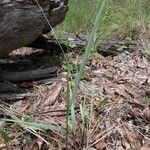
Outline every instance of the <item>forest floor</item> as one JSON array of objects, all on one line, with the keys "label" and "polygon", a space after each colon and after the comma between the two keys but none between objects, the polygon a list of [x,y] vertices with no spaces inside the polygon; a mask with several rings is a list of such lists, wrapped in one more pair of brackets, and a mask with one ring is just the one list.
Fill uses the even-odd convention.
[{"label": "forest floor", "polygon": [[[75,128],[74,131],[70,120],[67,132],[67,146],[69,150],[75,149],[76,150],[150,150],[150,62],[149,58],[142,54],[140,50],[135,50],[131,52],[120,53],[114,56],[105,57],[97,53],[91,54],[85,68],[85,73],[81,81],[79,89],[75,99]],[[62,131],[53,132],[49,130],[36,130],[36,126],[32,124],[25,124],[21,121],[29,120],[34,123],[36,122],[44,124],[60,126],[66,129],[66,108],[67,102],[66,98],[67,88],[67,84],[74,85],[74,78],[78,70],[81,63],[83,51],[78,51],[75,47],[72,51],[68,51],[70,71],[68,79],[67,78],[67,73],[68,69],[66,60],[64,59],[59,63],[56,75],[48,80],[43,80],[31,82],[27,82],[19,83],[18,86],[26,93],[24,97],[22,93],[11,94],[9,98],[17,96],[18,101],[13,101],[8,104],[1,103],[0,110],[2,111],[15,120],[19,119],[20,122],[13,123],[9,121],[5,122],[0,122],[8,135],[10,143],[6,144],[3,139],[0,139],[0,150],[61,150],[66,149],[66,132]],[[52,58],[46,56],[42,56],[46,63],[52,64]],[[1,98],[6,94],[0,94]],[[25,48],[27,51],[29,48]]]}]

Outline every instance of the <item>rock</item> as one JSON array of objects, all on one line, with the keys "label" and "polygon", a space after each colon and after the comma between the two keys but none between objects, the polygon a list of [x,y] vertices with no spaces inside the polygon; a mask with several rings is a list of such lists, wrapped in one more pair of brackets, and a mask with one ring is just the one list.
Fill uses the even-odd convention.
[{"label": "rock", "polygon": [[65,15],[68,9],[67,5],[69,0],[18,0],[0,0],[0,57],[18,48],[28,45],[38,38],[41,35],[50,31],[51,30],[47,22],[46,18],[47,18],[51,26],[54,27],[63,21],[65,17]]}]

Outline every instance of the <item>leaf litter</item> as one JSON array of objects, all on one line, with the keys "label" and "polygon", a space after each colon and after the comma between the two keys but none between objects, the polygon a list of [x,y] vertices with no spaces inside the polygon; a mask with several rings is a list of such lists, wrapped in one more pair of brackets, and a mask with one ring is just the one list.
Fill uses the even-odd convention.
[{"label": "leaf litter", "polygon": [[[124,53],[111,57],[104,57],[99,54],[95,54],[91,55],[89,60],[86,65],[84,77],[82,79],[76,98],[75,112],[76,116],[76,133],[75,137],[69,129],[68,134],[68,149],[81,149],[112,150],[150,150],[150,69],[150,61],[137,51],[129,53]],[[13,103],[9,109],[11,111],[17,112],[17,116],[21,119],[27,119],[35,122],[56,125],[66,128],[66,95],[67,89],[66,70],[62,69],[56,79],[49,84],[39,84],[36,82],[32,84],[33,88],[32,90],[36,93],[36,97],[31,96],[24,100]],[[52,132],[48,130],[41,132],[34,132],[34,135],[21,127],[14,124],[9,123],[4,126],[10,138],[11,138],[11,142],[7,145],[0,140],[0,148],[6,150],[18,149],[27,150],[61,150],[65,149],[65,133],[61,132]],[[81,54],[73,52],[69,53],[70,59],[70,63],[80,66]],[[79,107],[80,104],[85,104],[85,121],[83,126],[83,124]],[[74,74],[70,74],[69,82],[73,85]]]}]

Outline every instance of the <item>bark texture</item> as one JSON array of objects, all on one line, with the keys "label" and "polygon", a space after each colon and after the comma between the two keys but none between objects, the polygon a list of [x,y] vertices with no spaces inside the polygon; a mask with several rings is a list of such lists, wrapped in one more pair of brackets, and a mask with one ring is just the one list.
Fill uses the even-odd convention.
[{"label": "bark texture", "polygon": [[29,44],[42,34],[45,33],[49,32],[51,30],[47,22],[46,18],[47,18],[51,25],[53,27],[57,25],[63,21],[65,17],[65,15],[68,9],[67,4],[68,4],[68,0],[0,0],[0,57],[3,55],[7,54],[13,50],[24,46]]}]

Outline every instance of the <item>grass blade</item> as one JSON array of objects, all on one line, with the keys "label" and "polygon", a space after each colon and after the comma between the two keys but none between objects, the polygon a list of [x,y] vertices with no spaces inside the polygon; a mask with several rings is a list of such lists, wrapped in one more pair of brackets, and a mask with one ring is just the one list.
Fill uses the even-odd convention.
[{"label": "grass blade", "polygon": [[13,122],[19,124],[19,125],[23,125],[29,128],[31,128],[35,130],[49,129],[50,130],[54,132],[64,132],[65,131],[62,127],[54,125],[48,124],[48,125],[40,123],[36,123],[25,121],[20,120],[16,119],[18,120],[8,119],[2,119],[5,121]]},{"label": "grass blade", "polygon": [[94,44],[94,39],[96,35],[97,30],[99,25],[99,22],[102,15],[102,12],[104,8],[105,4],[105,0],[103,0],[98,12],[94,23],[94,26],[91,33],[89,37],[88,43],[86,48],[85,51],[82,62],[82,64],[81,64],[79,72],[75,79],[75,83],[71,99],[73,101],[75,97],[77,91],[80,83],[80,81],[83,75],[85,66],[89,55],[90,51],[92,48]]},{"label": "grass blade", "polygon": [[10,137],[9,139],[8,134],[3,130],[5,129],[0,128],[0,136],[4,141],[6,144],[10,141]]}]

